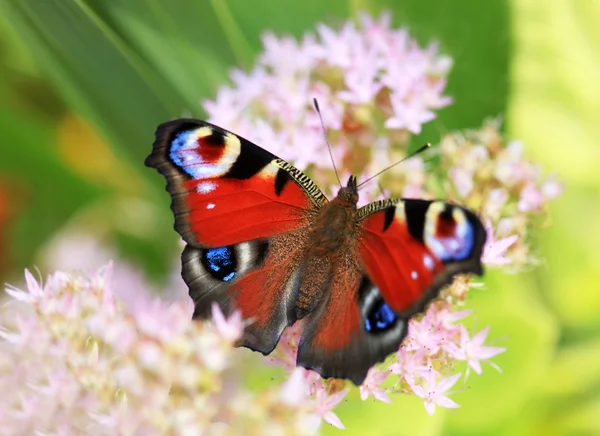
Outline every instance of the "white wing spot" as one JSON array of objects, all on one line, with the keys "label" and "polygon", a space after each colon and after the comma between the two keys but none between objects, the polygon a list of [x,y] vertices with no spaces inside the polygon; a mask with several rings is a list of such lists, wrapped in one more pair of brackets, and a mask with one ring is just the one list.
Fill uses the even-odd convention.
[{"label": "white wing spot", "polygon": [[451,251],[455,252],[459,250],[460,248],[460,243],[455,239],[451,239],[449,242],[449,246]]},{"label": "white wing spot", "polygon": [[216,184],[212,182],[202,182],[198,184],[196,190],[198,193],[205,194],[212,192],[216,188]]},{"label": "white wing spot", "polygon": [[412,279],[416,280],[418,277],[418,273],[416,271],[412,271],[411,274]]},{"label": "white wing spot", "polygon": [[433,270],[434,266],[434,262],[432,258],[427,254],[425,254],[423,260],[424,266],[430,270]]},{"label": "white wing spot", "polygon": [[206,209],[213,209],[215,206],[216,205],[212,203],[208,203],[206,207]]}]

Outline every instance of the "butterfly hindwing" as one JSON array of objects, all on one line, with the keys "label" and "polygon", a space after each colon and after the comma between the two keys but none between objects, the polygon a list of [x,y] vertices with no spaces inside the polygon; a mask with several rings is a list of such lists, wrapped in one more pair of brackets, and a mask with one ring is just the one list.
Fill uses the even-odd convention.
[{"label": "butterfly hindwing", "polygon": [[182,274],[195,304],[194,318],[210,317],[212,303],[218,303],[226,313],[238,308],[251,323],[246,329],[241,344],[268,354],[276,344],[283,329],[296,320],[293,307],[301,260],[301,250],[306,244],[306,229],[327,199],[308,177],[288,163],[241,137],[203,121],[188,119],[180,119],[165,123],[158,127],[152,153],[146,160],[146,164],[157,169],[167,179],[167,190],[171,195],[176,229],[188,245],[182,255]]},{"label": "butterfly hindwing", "polygon": [[295,303],[303,253],[302,240],[306,237],[299,231],[267,239],[240,243],[225,247],[211,248],[198,248],[188,245],[182,255],[182,275],[189,287],[195,307],[193,318],[210,318],[212,304],[217,303],[226,314],[238,308],[248,322],[240,344],[265,354],[272,351],[285,327],[292,325],[296,320]]},{"label": "butterfly hindwing", "polygon": [[370,367],[397,351],[407,333],[408,320],[414,315],[424,310],[427,303],[458,273],[482,273],[480,258],[486,234],[479,219],[469,210],[447,203],[418,200],[386,200],[368,205],[357,212],[359,230],[352,258],[360,264],[359,268],[340,267],[335,273],[327,299],[307,319],[298,354],[298,364],[316,370],[324,376],[348,378],[356,384],[362,383]]},{"label": "butterfly hindwing", "polygon": [[370,367],[383,360],[398,349],[407,332],[407,320],[393,312],[385,302],[380,293],[368,277],[356,271],[352,272],[341,270],[335,276],[328,298],[309,316],[305,325],[298,352],[298,365],[317,371],[324,377],[344,378],[352,381],[359,386],[364,380]]}]

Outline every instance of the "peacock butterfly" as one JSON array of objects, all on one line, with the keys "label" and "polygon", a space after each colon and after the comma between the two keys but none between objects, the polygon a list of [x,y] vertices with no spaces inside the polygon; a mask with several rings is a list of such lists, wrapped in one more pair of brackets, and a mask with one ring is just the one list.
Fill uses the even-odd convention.
[{"label": "peacock butterfly", "polygon": [[193,319],[211,317],[211,305],[216,302],[226,314],[238,308],[249,322],[239,344],[266,355],[272,352],[285,328],[301,319],[305,321],[297,357],[297,365],[316,371],[324,377],[346,378],[358,385],[362,383],[370,367],[398,349],[406,334],[409,317],[423,311],[428,302],[459,273],[483,274],[480,259],[485,239],[484,228],[475,214],[464,208],[444,202],[409,199],[386,199],[358,208],[357,178],[353,176],[330,202],[310,178],[290,164],[243,138],[207,122],[191,119],[178,119],[158,126],[152,152],[146,160],[146,165],[157,169],[166,179],[177,231],[187,244],[182,254],[182,274],[195,305]]}]

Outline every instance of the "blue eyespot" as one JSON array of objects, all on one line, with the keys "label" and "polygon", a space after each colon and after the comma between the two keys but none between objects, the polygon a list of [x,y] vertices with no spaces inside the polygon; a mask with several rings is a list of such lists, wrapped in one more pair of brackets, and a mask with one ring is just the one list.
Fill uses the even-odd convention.
[{"label": "blue eyespot", "polygon": [[197,178],[197,164],[203,162],[196,150],[198,145],[194,140],[192,143],[189,142],[190,136],[193,132],[192,130],[178,132],[172,141],[169,156],[172,162],[187,173],[193,178]]},{"label": "blue eyespot", "polygon": [[466,258],[470,255],[474,245],[474,233],[473,224],[468,221],[464,223],[464,229],[459,230],[463,230],[462,235],[459,236],[460,240],[460,246],[457,251],[453,253],[452,258],[457,261],[462,260]]},{"label": "blue eyespot", "polygon": [[374,304],[365,321],[365,330],[371,333],[377,333],[385,331],[393,327],[397,319],[396,315],[390,307],[381,299]]},{"label": "blue eyespot", "polygon": [[473,249],[475,241],[473,224],[469,221],[466,221],[456,226],[454,233],[451,237],[438,237],[431,235],[425,235],[425,240],[428,247],[440,260],[445,262],[450,261],[460,261],[469,257]]},{"label": "blue eyespot", "polygon": [[222,247],[216,248],[206,249],[203,254],[202,261],[206,269],[212,276],[212,277],[225,282],[230,281],[235,276],[237,267],[237,261],[234,250],[230,247]]}]

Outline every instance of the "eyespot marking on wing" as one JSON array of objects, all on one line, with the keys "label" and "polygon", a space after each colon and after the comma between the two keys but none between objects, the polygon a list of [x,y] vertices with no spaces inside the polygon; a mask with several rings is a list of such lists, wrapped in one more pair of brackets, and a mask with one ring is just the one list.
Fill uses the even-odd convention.
[{"label": "eyespot marking on wing", "polygon": [[391,308],[382,299],[378,299],[373,305],[365,320],[365,331],[372,333],[377,333],[385,331],[393,327],[396,321],[397,317]]},{"label": "eyespot marking on wing", "polygon": [[194,179],[202,179],[223,176],[229,171],[240,155],[241,144],[238,138],[232,134],[220,132],[205,126],[194,130],[186,130],[176,133],[170,145],[169,156],[172,162]]},{"label": "eyespot marking on wing", "polygon": [[229,247],[221,247],[208,249],[203,252],[201,260],[205,269],[214,279],[226,282],[231,280],[237,274],[237,258],[234,250]]},{"label": "eyespot marking on wing", "polygon": [[475,242],[475,237],[473,225],[467,218],[464,212],[460,208],[445,204],[441,202],[434,202],[429,207],[425,215],[424,241],[429,250],[438,258],[443,261],[458,261],[466,259],[471,255]]},{"label": "eyespot marking on wing", "polygon": [[396,328],[399,317],[385,301],[381,295],[380,291],[367,277],[363,277],[359,289],[359,299],[363,322],[363,328],[366,333],[376,335],[385,333]]}]

